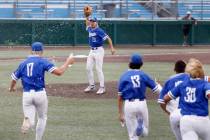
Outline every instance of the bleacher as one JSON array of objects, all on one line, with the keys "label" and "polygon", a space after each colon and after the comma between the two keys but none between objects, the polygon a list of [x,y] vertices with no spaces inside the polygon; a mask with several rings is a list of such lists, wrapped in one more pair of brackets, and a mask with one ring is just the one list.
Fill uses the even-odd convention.
[{"label": "bleacher", "polygon": [[0,3],[0,18],[20,18],[18,19],[25,18],[78,18],[76,19],[84,18],[83,13],[83,7],[86,5],[91,5],[93,8],[93,15],[99,18],[150,18],[152,14],[149,10],[145,9],[142,5],[133,0],[93,0],[89,1],[83,0],[32,0],[1,0]]},{"label": "bleacher", "polygon": [[185,16],[187,11],[191,11],[193,17],[195,17],[197,19],[210,19],[210,1],[208,0],[202,0],[204,1],[198,0],[179,0],[178,8],[179,12],[179,16],[181,17]]},{"label": "bleacher", "polygon": [[[155,7],[149,8],[145,6],[142,2],[154,5],[152,0],[87,0],[29,0],[0,0],[0,18],[16,18],[21,19],[26,18],[35,19],[39,18],[50,19],[61,19],[68,18],[79,19],[84,18],[83,13],[83,9],[85,5],[91,5],[93,8],[93,15],[100,19],[105,18],[110,19],[108,18],[123,19],[142,19],[163,18],[171,18],[169,17],[159,17],[157,13],[154,11]],[[210,19],[210,0],[179,0],[177,4],[178,10],[178,16],[183,17],[187,11],[191,11],[194,17],[198,19]],[[167,9],[170,5],[170,0],[160,0],[155,2],[163,7],[159,8],[164,8],[168,13]]]}]

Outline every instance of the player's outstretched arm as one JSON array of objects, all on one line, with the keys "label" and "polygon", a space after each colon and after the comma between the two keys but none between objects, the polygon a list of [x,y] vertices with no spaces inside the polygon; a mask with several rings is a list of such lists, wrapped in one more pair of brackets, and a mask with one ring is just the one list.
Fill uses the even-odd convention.
[{"label": "player's outstretched arm", "polygon": [[16,81],[14,80],[12,80],[10,86],[9,90],[10,92],[14,92],[15,90]]},{"label": "player's outstretched arm", "polygon": [[112,40],[108,35],[107,39],[109,44],[109,46],[111,50],[112,55],[114,55],[116,51],[114,47],[113,46]]},{"label": "player's outstretched arm", "polygon": [[60,76],[65,72],[69,65],[73,64],[74,63],[74,59],[72,55],[70,55],[66,60],[64,64],[61,66],[56,68],[52,73],[55,75]]}]

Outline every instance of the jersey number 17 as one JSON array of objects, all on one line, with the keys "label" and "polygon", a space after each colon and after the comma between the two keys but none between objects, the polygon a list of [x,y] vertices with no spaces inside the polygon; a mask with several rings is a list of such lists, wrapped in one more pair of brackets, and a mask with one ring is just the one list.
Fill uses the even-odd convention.
[{"label": "jersey number 17", "polygon": [[34,63],[28,63],[27,66],[27,76],[30,77],[33,75],[33,67]]}]

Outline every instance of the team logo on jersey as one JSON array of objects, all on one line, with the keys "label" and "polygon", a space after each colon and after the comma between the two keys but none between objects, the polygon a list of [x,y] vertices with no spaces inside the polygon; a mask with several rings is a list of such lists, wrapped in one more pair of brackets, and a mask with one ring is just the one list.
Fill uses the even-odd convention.
[{"label": "team logo on jersey", "polygon": [[89,37],[97,36],[96,35],[96,33],[89,33]]}]

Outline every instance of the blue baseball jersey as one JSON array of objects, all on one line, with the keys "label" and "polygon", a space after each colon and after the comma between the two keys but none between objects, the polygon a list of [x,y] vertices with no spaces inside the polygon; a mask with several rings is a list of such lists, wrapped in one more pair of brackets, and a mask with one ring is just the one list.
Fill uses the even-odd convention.
[{"label": "blue baseball jersey", "polygon": [[189,74],[183,73],[178,73],[180,74],[176,74],[170,77],[165,83],[159,95],[158,103],[165,103],[164,100],[164,96],[171,90],[175,87],[176,87],[181,83],[184,81],[189,79],[190,78]]},{"label": "blue baseball jersey", "polygon": [[122,75],[119,81],[118,88],[118,92],[120,96],[121,96],[123,100],[136,99],[145,99],[146,97],[145,98],[146,87],[147,87],[151,88],[153,92],[156,92],[158,90],[158,86],[155,82],[155,81],[150,78],[147,74],[140,70],[128,70]]},{"label": "blue baseball jersey", "polygon": [[104,41],[108,38],[108,36],[102,29],[98,27],[94,28],[92,28],[88,26],[87,29],[87,30],[89,34],[89,46],[93,48],[99,47],[103,46]]},{"label": "blue baseball jersey", "polygon": [[35,90],[35,91],[42,90],[44,87],[45,89],[45,71],[52,72],[55,68],[54,64],[50,63],[47,59],[37,56],[33,55],[30,55],[26,60],[21,63],[15,72],[13,72],[11,76],[13,80],[16,80],[21,79],[23,88],[23,91],[28,92],[26,91]]},{"label": "blue baseball jersey", "polygon": [[170,91],[168,93],[169,96],[173,99],[180,97],[179,103],[180,101],[181,114],[184,115],[191,115],[204,116],[208,116],[208,100],[207,95],[210,94],[210,84],[202,79],[191,79],[191,78],[186,81],[182,83],[181,84]]}]

